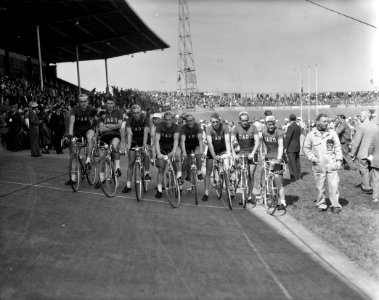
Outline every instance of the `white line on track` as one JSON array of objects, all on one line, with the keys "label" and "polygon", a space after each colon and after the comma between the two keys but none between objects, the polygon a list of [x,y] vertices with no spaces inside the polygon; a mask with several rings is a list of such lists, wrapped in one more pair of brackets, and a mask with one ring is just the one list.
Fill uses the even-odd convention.
[{"label": "white line on track", "polygon": [[256,254],[258,258],[262,263],[266,269],[269,274],[284,294],[285,298],[289,300],[293,300],[293,298],[291,295],[280,280],[271,269],[270,267],[263,258],[254,244],[248,236],[238,221],[232,213],[231,216],[237,226],[241,231],[248,244],[253,250]]},{"label": "white line on track", "polygon": [[[58,190],[63,191],[72,192],[72,189],[62,188],[44,184],[37,184],[25,183],[10,181],[6,181],[0,180],[0,183],[5,183],[19,185],[35,187],[40,188],[44,188]],[[205,208],[226,209],[230,209],[222,206],[202,205],[198,205],[187,203],[181,203],[180,206],[200,207]],[[161,200],[145,199],[143,197],[142,201],[145,202],[159,203],[168,204],[168,202],[166,201]],[[76,192],[78,193],[89,194],[101,196],[106,196],[102,193],[93,192],[87,191],[82,191],[80,190]],[[131,199],[135,200],[137,198],[133,197],[126,196],[120,195],[115,195],[115,198]],[[233,208],[236,209],[243,209],[241,208]]]}]

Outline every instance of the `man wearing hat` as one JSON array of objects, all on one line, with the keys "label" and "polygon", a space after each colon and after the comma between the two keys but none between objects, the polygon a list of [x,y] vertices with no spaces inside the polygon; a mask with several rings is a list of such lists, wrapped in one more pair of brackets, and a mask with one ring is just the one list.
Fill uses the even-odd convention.
[{"label": "man wearing hat", "polygon": [[31,110],[29,114],[29,121],[30,125],[29,130],[30,140],[30,144],[31,156],[35,157],[39,157],[41,156],[40,152],[39,143],[39,127],[43,120],[39,120],[38,113],[39,113],[38,108],[38,104],[35,102],[31,102],[30,106]]},{"label": "man wearing hat", "polygon": [[350,126],[346,123],[346,118],[343,114],[339,114],[341,115],[338,115],[338,125],[336,128],[336,133],[337,133],[341,143],[341,148],[343,156],[343,161],[346,167],[347,167],[351,170],[356,170],[356,168],[350,156],[349,145],[350,147],[351,139],[351,131]]},{"label": "man wearing hat", "polygon": [[8,131],[8,145],[7,143],[8,150],[14,151],[18,151],[21,150],[21,138],[22,122],[22,118],[17,108],[17,104],[13,104],[11,107],[11,111],[9,115],[8,114],[7,122],[9,130]]},{"label": "man wearing hat", "polygon": [[291,181],[295,181],[301,179],[300,152],[300,144],[301,128],[296,122],[296,117],[293,113],[289,117],[290,125],[288,126],[287,133],[284,140],[284,149],[287,154],[290,177]]}]

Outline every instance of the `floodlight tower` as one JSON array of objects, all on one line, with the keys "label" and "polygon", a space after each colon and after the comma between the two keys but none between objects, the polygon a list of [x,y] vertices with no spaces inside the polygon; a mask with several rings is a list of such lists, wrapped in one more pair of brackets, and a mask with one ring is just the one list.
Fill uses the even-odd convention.
[{"label": "floodlight tower", "polygon": [[178,47],[177,70],[177,92],[186,96],[191,94],[197,92],[197,83],[193,55],[191,34],[189,14],[187,0],[179,0],[178,21]]}]

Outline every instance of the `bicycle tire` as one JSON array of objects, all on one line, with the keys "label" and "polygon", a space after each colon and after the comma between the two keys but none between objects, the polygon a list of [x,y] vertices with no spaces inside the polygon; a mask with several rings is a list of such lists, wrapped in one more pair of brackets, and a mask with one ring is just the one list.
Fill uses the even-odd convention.
[{"label": "bicycle tire", "polygon": [[232,200],[230,190],[230,183],[229,172],[224,172],[225,192],[226,190],[227,203],[230,210],[232,210]]},{"label": "bicycle tire", "polygon": [[[77,192],[79,189],[80,184],[82,179],[81,168],[81,163],[79,162],[79,158],[78,154],[74,153],[70,156],[69,165],[69,179],[72,179],[72,174],[73,175],[76,176],[76,182],[72,183],[74,182],[71,180],[71,184],[70,185],[74,192]],[[73,164],[75,161],[77,170],[73,170],[74,168]]]},{"label": "bicycle tire", "polygon": [[213,186],[216,192],[218,199],[221,199],[222,195],[222,179],[220,175],[220,173],[218,167],[214,167],[213,170]]},{"label": "bicycle tire", "polygon": [[93,149],[90,157],[91,161],[90,160],[91,165],[91,169],[90,170],[86,170],[86,176],[87,180],[90,185],[94,185],[97,181],[99,177],[98,162],[96,162],[94,154],[94,149]]},{"label": "bicycle tire", "polygon": [[142,166],[141,171],[142,169],[141,173],[142,175],[141,179],[142,179],[143,190],[146,194],[148,190],[148,182],[150,181],[145,180],[145,170],[144,161],[142,161]]},{"label": "bicycle tire", "polygon": [[137,163],[134,165],[134,169],[133,174],[134,172],[135,189],[137,201],[141,201],[142,195],[142,180],[141,171],[141,167],[139,163]]},{"label": "bicycle tire", "polygon": [[277,208],[278,202],[278,192],[276,179],[274,175],[269,175],[267,179],[266,188],[265,206],[267,214],[273,215],[275,212]]},{"label": "bicycle tire", "polygon": [[249,192],[249,189],[248,174],[246,170],[243,170],[241,173],[241,181],[242,195],[242,199],[243,207],[246,208],[247,201]]},{"label": "bicycle tire", "polygon": [[104,170],[105,177],[104,181],[101,181],[101,187],[104,193],[107,197],[114,197],[117,191],[118,185],[118,179],[115,173],[115,169],[113,163],[109,158],[102,160],[100,164],[100,170]]},{"label": "bicycle tire", "polygon": [[264,175],[265,177],[264,170],[261,170],[259,186],[260,190],[260,198],[258,199],[256,199],[256,203],[260,205],[264,205],[264,199],[265,187],[265,183],[264,185],[265,180]]},{"label": "bicycle tire", "polygon": [[164,174],[164,181],[165,191],[169,202],[173,208],[177,208],[180,204],[180,194],[179,185],[178,185],[174,170],[169,168],[167,168]]},{"label": "bicycle tire", "polygon": [[198,205],[198,195],[197,191],[198,187],[197,170],[197,168],[193,168],[192,170],[191,168],[191,175],[190,180],[191,178],[191,183],[192,183],[195,196],[195,204]]}]

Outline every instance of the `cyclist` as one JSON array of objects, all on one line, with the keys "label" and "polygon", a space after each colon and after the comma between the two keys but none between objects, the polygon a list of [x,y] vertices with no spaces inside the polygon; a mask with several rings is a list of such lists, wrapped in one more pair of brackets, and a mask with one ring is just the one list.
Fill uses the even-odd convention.
[{"label": "cyclist", "polygon": [[[136,157],[135,151],[131,147],[135,145],[139,147],[144,147],[145,149],[147,145],[148,135],[150,128],[150,123],[149,119],[146,115],[142,115],[142,111],[140,106],[135,104],[131,107],[132,114],[126,122],[126,127],[127,139],[125,151],[129,151],[129,161],[127,175],[127,181],[126,185],[122,191],[122,193],[128,193],[131,189],[131,183],[132,175]],[[149,158],[143,151],[141,155],[144,155],[144,160],[146,173],[144,174],[145,180],[151,180],[149,173],[149,169],[150,165]]]},{"label": "cyclist", "polygon": [[162,115],[158,113],[154,113],[151,117],[152,117],[151,128],[150,126],[151,144],[151,150],[152,157],[151,161],[153,165],[156,157],[155,139],[156,125],[162,122],[161,116]]},{"label": "cyclist", "polygon": [[[198,180],[202,180],[203,178],[201,171],[202,163],[201,156],[204,151],[204,147],[202,137],[202,130],[199,124],[195,120],[194,115],[188,114],[185,118],[185,125],[182,126],[181,131],[181,137],[180,141],[181,149],[182,156],[184,157],[184,161],[183,165],[188,166],[187,155],[193,152],[196,154],[196,162],[197,168]],[[189,180],[189,175],[187,172],[186,178]],[[188,168],[184,169],[188,171]]]},{"label": "cyclist", "polygon": [[[87,149],[86,166],[89,170],[91,167],[91,160],[89,155],[92,151],[93,147],[93,139],[95,135],[94,126],[94,120],[96,122],[97,110],[89,105],[89,100],[87,94],[80,94],[78,97],[79,105],[72,107],[70,114],[68,136],[66,137],[70,139],[73,137],[86,137],[87,143]],[[74,184],[76,178],[71,178],[64,184],[69,185]],[[70,147],[70,156],[73,151],[72,147]]]},{"label": "cyclist", "polygon": [[[116,171],[115,174],[119,177],[121,176],[120,163],[120,154],[119,149],[121,138],[120,130],[122,123],[123,117],[122,113],[119,109],[115,108],[115,103],[113,98],[109,97],[106,101],[106,108],[105,112],[101,113],[101,116],[99,120],[99,131],[101,135],[100,140],[101,141],[109,145],[112,144],[113,148],[112,159],[113,159]],[[100,182],[104,181],[105,177],[104,170],[100,170],[100,179],[95,186],[96,189],[100,188]]]},{"label": "cyclist", "polygon": [[[248,155],[248,162],[249,166],[248,170],[249,174],[249,193],[248,202],[252,201],[253,194],[254,180],[254,176],[258,159],[258,150],[260,141],[259,134],[257,129],[254,125],[249,123],[249,117],[248,112],[244,111],[239,114],[239,120],[241,123],[241,125],[237,125],[231,133],[232,140],[236,141],[239,147],[239,154],[244,154]],[[238,204],[242,205],[241,200]]]},{"label": "cyclist", "polygon": [[[211,126],[206,128],[206,135],[208,147],[206,158],[206,169],[205,188],[204,195],[201,201],[207,201],[209,193],[210,177],[212,172],[214,159],[219,159],[223,156],[231,157],[230,136],[228,125],[221,124],[220,117],[218,113],[213,113],[211,116]],[[228,170],[229,163],[226,158],[224,161],[224,168]]]},{"label": "cyclist", "polygon": [[[266,128],[262,134],[263,144],[263,148],[262,159],[272,160],[278,165],[282,168],[281,162],[283,157],[284,146],[283,141],[283,131],[275,126],[275,117],[271,115],[268,116],[267,115],[265,120],[266,124]],[[285,196],[283,185],[283,169],[278,175],[278,185],[280,201],[279,209],[284,209],[286,205]]]},{"label": "cyclist", "polygon": [[181,177],[180,148],[178,147],[180,134],[180,129],[179,125],[173,123],[173,115],[170,111],[163,114],[163,121],[156,126],[155,140],[155,144],[157,156],[157,160],[156,164],[158,168],[157,183],[157,192],[155,197],[159,199],[162,197],[162,186],[163,176],[166,164],[166,162],[163,158],[165,153],[171,156],[175,155],[176,161],[178,183],[181,185],[184,183]]}]

